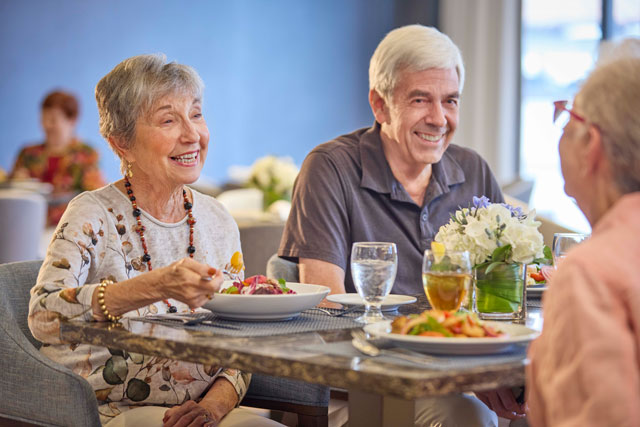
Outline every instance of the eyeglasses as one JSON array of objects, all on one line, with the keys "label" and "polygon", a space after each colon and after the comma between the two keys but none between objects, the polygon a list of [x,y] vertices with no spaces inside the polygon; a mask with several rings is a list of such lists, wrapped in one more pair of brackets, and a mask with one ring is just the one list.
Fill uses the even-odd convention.
[{"label": "eyeglasses", "polygon": [[570,118],[571,117],[583,123],[588,124],[586,119],[580,115],[567,108],[568,101],[564,100],[559,101],[554,101],[554,109],[553,122],[563,127],[567,124]]}]

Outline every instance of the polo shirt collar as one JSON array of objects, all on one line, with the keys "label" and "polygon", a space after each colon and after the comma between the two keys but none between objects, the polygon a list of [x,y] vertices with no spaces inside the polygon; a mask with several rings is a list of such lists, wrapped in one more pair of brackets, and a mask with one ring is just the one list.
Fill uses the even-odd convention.
[{"label": "polo shirt collar", "polygon": [[[384,193],[396,195],[400,184],[395,178],[385,157],[380,134],[380,126],[377,122],[365,132],[359,145],[362,169],[361,187],[370,189],[379,193]],[[432,176],[427,191],[427,198],[431,199],[448,192],[451,186],[465,182],[465,173],[459,164],[447,150],[438,163],[433,164]],[[400,200],[406,198],[401,196]]]}]

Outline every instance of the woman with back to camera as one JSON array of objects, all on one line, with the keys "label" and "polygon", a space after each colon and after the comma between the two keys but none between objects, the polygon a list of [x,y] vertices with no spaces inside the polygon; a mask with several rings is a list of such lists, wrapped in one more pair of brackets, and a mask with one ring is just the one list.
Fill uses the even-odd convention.
[{"label": "woman with back to camera", "polygon": [[70,346],[59,341],[58,318],[82,321],[116,321],[122,316],[140,316],[168,312],[185,312],[203,305],[223,282],[221,272],[211,266],[223,267],[240,248],[239,232],[234,220],[216,200],[185,186],[197,180],[207,155],[209,133],[202,111],[203,82],[192,67],[166,61],[163,55],[139,55],[123,61],[101,80],[96,88],[101,133],[121,160],[124,179],[97,190],[84,193],[72,200],[62,218],[49,247],[36,284],[31,293],[29,324],[34,336],[47,344],[41,349],[44,354],[86,378],[95,390],[102,422],[112,427],[128,425],[158,426],[187,425],[254,426],[279,424],[242,409],[234,409],[246,393],[250,376],[237,370],[119,352],[113,354],[106,348],[83,344]]},{"label": "woman with back to camera", "polygon": [[571,249],[559,265],[544,296],[544,324],[542,334],[530,345],[526,380],[530,412],[527,420],[531,426],[640,426],[640,277],[638,273],[640,256],[640,39],[629,39],[605,54],[603,60],[587,78],[570,106],[564,101],[555,102],[556,120],[564,115],[564,129],[559,144],[560,158],[566,193],[574,199],[592,226],[591,238]]},{"label": "woman with back to camera", "polygon": [[22,179],[35,178],[42,182],[49,183],[53,185],[53,194],[49,206],[47,217],[47,224],[53,227],[57,224],[70,198],[83,191],[96,189],[104,185],[104,180],[99,170],[98,159],[98,154],[92,147],[80,141],[75,135],[75,130],[79,113],[79,105],[77,99],[68,92],[57,90],[48,94],[42,102],[41,113],[41,124],[45,134],[45,140],[42,144],[31,145],[24,148],[19,153],[10,176],[11,179]]}]

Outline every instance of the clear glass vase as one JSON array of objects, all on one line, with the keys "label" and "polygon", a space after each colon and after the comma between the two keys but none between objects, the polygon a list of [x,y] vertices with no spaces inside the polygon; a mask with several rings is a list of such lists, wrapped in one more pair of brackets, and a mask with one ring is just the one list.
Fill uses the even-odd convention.
[{"label": "clear glass vase", "polygon": [[526,316],[526,264],[518,263],[502,263],[497,265],[487,273],[487,266],[474,269],[474,296],[473,311],[477,313],[481,319],[500,320],[523,320]]}]

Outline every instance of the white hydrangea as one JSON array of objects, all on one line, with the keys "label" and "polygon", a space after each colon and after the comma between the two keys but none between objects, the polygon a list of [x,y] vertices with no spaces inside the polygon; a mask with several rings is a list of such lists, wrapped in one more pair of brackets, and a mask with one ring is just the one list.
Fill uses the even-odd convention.
[{"label": "white hydrangea", "polygon": [[484,206],[460,209],[454,213],[454,217],[446,224],[441,227],[435,237],[435,241],[442,243],[449,250],[465,250],[469,251],[472,264],[477,265],[489,260],[494,250],[499,246],[510,244],[512,248],[511,258],[507,262],[531,263],[534,259],[543,257],[543,238],[538,229],[541,223],[535,220],[535,210],[521,216],[514,212],[506,205],[488,203]]},{"label": "white hydrangea", "polygon": [[249,184],[258,188],[266,192],[274,192],[284,199],[290,199],[293,185],[299,171],[292,158],[288,157],[278,157],[271,155],[257,159],[252,166],[249,178]]}]

